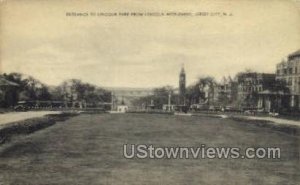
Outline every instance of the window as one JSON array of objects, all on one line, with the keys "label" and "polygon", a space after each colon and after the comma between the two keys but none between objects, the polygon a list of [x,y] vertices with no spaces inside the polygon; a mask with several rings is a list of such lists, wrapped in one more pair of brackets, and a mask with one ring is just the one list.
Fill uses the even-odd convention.
[{"label": "window", "polygon": [[280,70],[278,68],[277,73],[277,75],[280,75]]},{"label": "window", "polygon": [[295,74],[297,74],[298,73],[297,68],[296,66],[295,68]]},{"label": "window", "polygon": [[288,80],[288,85],[292,85],[293,83],[291,76]]}]

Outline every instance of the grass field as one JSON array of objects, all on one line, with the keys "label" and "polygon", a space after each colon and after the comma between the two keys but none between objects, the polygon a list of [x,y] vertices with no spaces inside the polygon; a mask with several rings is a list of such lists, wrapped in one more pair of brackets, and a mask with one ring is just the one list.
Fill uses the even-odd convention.
[{"label": "grass field", "polygon": [[[21,184],[28,185],[67,185],[126,184],[131,185],[156,184],[169,185],[184,184],[188,185],[199,184],[204,185],[209,184],[236,185],[249,184],[262,185],[274,184],[297,185],[300,181],[300,166],[299,159],[300,142],[299,135],[291,135],[268,128],[261,127],[229,119],[225,119],[202,117],[178,117],[169,115],[131,114],[91,114],[93,115],[83,114],[63,122],[59,122],[52,126],[29,135],[15,137],[10,143],[0,146],[0,185],[10,184],[15,185]],[[202,144],[215,147],[221,146],[242,147],[270,147],[275,146],[281,148],[281,159],[124,159],[123,154],[123,147],[125,143],[132,144],[151,144],[155,146],[189,146],[196,147]]]}]

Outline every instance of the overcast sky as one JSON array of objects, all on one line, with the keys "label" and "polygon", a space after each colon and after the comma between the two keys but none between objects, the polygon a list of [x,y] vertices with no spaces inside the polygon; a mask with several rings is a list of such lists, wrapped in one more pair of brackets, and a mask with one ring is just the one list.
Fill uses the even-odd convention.
[{"label": "overcast sky", "polygon": [[[282,60],[286,55],[300,49],[300,18],[299,9],[290,1],[285,0],[279,1],[214,1],[214,5],[206,1],[165,1],[122,1],[122,3],[115,1],[60,1],[43,1],[26,0],[22,1],[5,1],[1,2],[0,43],[0,56],[1,72],[19,72],[33,76],[50,85],[56,85],[66,79],[75,78],[101,86],[134,87],[155,87],[167,84],[177,86],[180,67],[183,62],[187,75],[187,83],[191,84],[200,76],[211,75],[219,79],[223,76],[232,75],[247,68],[261,72],[274,72],[276,64]],[[192,16],[130,17],[75,17],[66,16],[66,12],[173,12],[223,12],[230,13],[234,15],[221,17],[211,16]]]}]

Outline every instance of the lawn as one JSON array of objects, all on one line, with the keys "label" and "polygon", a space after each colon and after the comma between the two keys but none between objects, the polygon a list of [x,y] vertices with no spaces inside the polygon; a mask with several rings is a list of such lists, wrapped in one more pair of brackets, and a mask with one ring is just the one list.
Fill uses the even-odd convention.
[{"label": "lawn", "polygon": [[[272,184],[291,184],[297,185],[300,181],[299,149],[300,145],[299,135],[292,135],[269,128],[255,126],[250,123],[246,123],[229,119],[201,117],[191,117],[166,115],[146,114],[83,114],[63,122],[58,122],[52,126],[29,135],[16,137],[10,143],[0,146],[0,185],[12,184],[49,185],[65,185],[122,184],[134,185],[151,184],[174,185],[178,184],[197,185],[215,184],[229,185],[236,184],[240,185],[245,184],[265,185]],[[123,154],[123,144],[145,144],[157,146],[187,146],[196,147],[202,144],[214,147],[222,146],[241,147],[281,147],[281,159],[124,159]]]}]

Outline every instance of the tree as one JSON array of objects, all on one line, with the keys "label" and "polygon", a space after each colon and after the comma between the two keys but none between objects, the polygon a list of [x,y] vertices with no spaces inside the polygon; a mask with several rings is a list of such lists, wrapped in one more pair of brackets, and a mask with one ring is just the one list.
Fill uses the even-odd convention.
[{"label": "tree", "polygon": [[203,88],[207,87],[209,88],[209,92],[212,94],[214,91],[214,87],[215,89],[216,82],[214,78],[210,76],[205,76],[207,77],[202,77],[198,79],[198,81],[194,84],[188,87],[186,93],[186,97],[188,101],[187,103],[191,105],[192,104],[196,103],[200,103],[200,99],[205,99],[205,89]]},{"label": "tree", "polygon": [[175,97],[172,95],[174,95],[174,91],[172,87],[170,86],[165,86],[163,87],[162,87],[154,89],[154,93],[153,91],[154,96],[153,100],[155,105],[159,108],[162,108],[163,104],[167,104],[168,103],[169,95],[170,93],[171,95],[171,104],[174,104],[176,101]]},{"label": "tree", "polygon": [[199,88],[199,85],[190,85],[192,86],[188,86],[186,90],[186,94],[187,104],[191,104],[189,105],[199,103],[199,97],[203,96],[202,95],[201,93],[202,93]]},{"label": "tree", "polygon": [[110,92],[106,91],[105,89],[101,88],[89,83],[85,83],[78,79],[71,79],[63,82],[56,90],[56,97],[63,97],[64,100],[69,101],[82,101],[92,106],[96,106],[98,102],[99,103],[110,102],[111,98]]}]

